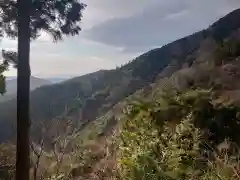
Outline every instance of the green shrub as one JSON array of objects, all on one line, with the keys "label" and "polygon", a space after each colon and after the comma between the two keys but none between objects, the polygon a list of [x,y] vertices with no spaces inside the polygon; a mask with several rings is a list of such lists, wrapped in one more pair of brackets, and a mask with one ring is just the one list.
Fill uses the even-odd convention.
[{"label": "green shrub", "polygon": [[[164,93],[158,98],[152,101],[135,103],[127,108],[128,117],[124,122],[120,131],[119,141],[118,158],[119,173],[122,179],[133,180],[189,180],[193,179],[206,180],[213,180],[236,177],[234,168],[238,161],[224,163],[220,163],[216,149],[219,143],[224,141],[224,139],[229,138],[237,143],[237,127],[239,130],[238,119],[239,108],[232,104],[217,102],[215,96],[210,91],[200,90],[193,90],[183,93],[176,92],[173,94]],[[230,157],[230,154],[226,154],[226,157]]]}]

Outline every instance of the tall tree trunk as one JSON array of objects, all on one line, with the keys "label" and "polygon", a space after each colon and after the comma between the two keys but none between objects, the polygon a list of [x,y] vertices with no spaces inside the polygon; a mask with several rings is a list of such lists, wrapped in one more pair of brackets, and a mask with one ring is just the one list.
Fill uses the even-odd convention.
[{"label": "tall tree trunk", "polygon": [[29,140],[30,119],[29,104],[29,100],[30,78],[30,67],[29,63],[30,45],[30,29],[29,25],[30,19],[30,14],[31,0],[18,0],[18,66],[17,89],[17,151],[16,158],[17,156],[16,165],[16,180],[29,180],[30,158],[29,151],[30,153]]}]

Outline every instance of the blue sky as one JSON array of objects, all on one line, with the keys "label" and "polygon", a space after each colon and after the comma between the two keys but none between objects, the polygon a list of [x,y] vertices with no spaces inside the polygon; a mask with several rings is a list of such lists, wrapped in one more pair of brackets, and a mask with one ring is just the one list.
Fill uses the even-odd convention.
[{"label": "blue sky", "polygon": [[[144,0],[81,0],[88,5],[83,14],[82,31],[80,35],[76,37],[67,37],[63,42],[53,43],[50,37],[44,34],[36,41],[31,43],[31,63],[32,75],[39,77],[66,77],[77,76],[96,71],[100,69],[109,69],[114,68],[118,65],[124,64],[144,52],[156,47],[160,47],[165,44],[182,37],[190,34],[207,27],[212,23],[229,12],[240,7],[240,0]],[[4,39],[0,42],[0,48],[11,49],[16,49],[16,41],[12,40]],[[11,76],[17,73],[12,69],[5,74]]]}]

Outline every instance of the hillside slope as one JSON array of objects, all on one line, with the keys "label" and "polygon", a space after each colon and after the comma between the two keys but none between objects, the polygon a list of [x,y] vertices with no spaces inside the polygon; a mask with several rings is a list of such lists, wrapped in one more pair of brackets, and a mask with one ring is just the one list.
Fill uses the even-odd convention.
[{"label": "hillside slope", "polygon": [[[145,53],[128,64],[115,70],[101,71],[75,78],[62,83],[39,88],[31,93],[31,111],[33,119],[33,124],[44,120],[52,123],[54,132],[44,133],[45,140],[50,136],[50,142],[54,143],[51,138],[57,139],[59,144],[49,147],[48,140],[44,142],[45,151],[40,162],[39,173],[46,172],[46,178],[59,172],[65,177],[78,180],[83,179],[95,180],[106,179],[117,179],[118,171],[125,167],[123,179],[140,179],[144,173],[146,179],[180,179],[209,179],[239,179],[239,151],[237,151],[237,158],[232,159],[227,152],[223,152],[223,157],[218,155],[217,147],[226,137],[231,139],[234,143],[239,143],[240,81],[240,24],[238,20],[240,16],[240,10],[236,10],[220,20],[207,29],[169,44],[161,48]],[[15,101],[10,101],[0,105],[0,141],[11,140],[14,131],[10,131],[14,126]],[[126,108],[129,103],[134,103],[139,99],[143,106],[131,109]],[[63,158],[60,170],[56,170],[59,162],[56,154]],[[173,131],[175,121],[181,121],[177,131]],[[35,136],[40,133],[40,129],[35,129],[33,135]],[[123,109],[128,111],[135,110],[132,114],[123,113]],[[69,119],[80,126],[68,124]],[[166,134],[162,132],[163,121]],[[59,153],[55,151],[56,146],[59,146]],[[122,158],[117,157],[122,150]],[[173,174],[178,171],[177,176],[168,176]],[[205,145],[211,149],[206,152]],[[120,133],[124,138],[117,138]],[[71,126],[78,131],[72,131]],[[63,129],[60,122],[64,122]],[[210,156],[212,151],[215,157]],[[184,164],[181,168],[178,164]],[[66,141],[67,145],[62,148]]]},{"label": "hillside slope", "polygon": [[[207,29],[181,39],[157,49],[152,50],[138,57],[128,64],[118,69],[106,71],[100,71],[90,74],[72,79],[62,83],[41,87],[31,93],[31,112],[33,124],[42,121],[46,121],[58,117],[65,119],[71,119],[78,124],[82,124],[93,120],[103,115],[107,112],[115,105],[138,90],[150,85],[159,79],[171,76],[175,72],[184,67],[189,67],[194,66],[210,58],[219,43],[234,35],[238,36],[238,30],[240,27],[240,23],[238,20],[240,17],[240,10],[236,10],[215,23]],[[0,104],[0,127],[5,130],[0,132],[1,141],[6,140],[12,137],[11,129],[14,123],[16,110],[15,99],[4,103]]]}]

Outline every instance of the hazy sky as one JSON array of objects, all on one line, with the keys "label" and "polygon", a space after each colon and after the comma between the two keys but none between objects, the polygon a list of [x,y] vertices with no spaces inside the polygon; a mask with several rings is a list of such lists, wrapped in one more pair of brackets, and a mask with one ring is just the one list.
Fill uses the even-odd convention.
[{"label": "hazy sky", "polygon": [[[125,63],[144,52],[156,47],[158,47],[177,39],[190,34],[207,27],[212,23],[229,12],[240,7],[240,0],[81,0],[88,5],[84,13],[82,25],[83,30],[78,37],[67,38],[62,42],[54,44],[48,36],[44,35],[38,40],[31,43],[31,61],[32,75],[40,77],[50,77],[77,76],[101,69],[110,69]],[[16,48],[16,41],[3,39],[0,43],[1,48],[12,49]],[[11,70],[5,75],[16,75],[15,70]]]}]

